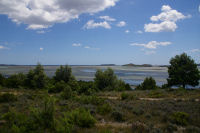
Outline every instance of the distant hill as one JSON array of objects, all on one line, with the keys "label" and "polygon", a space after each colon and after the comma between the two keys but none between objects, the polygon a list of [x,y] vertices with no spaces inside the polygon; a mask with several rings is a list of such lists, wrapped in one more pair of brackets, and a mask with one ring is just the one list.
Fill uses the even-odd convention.
[{"label": "distant hill", "polygon": [[152,65],[150,64],[146,64],[138,65],[131,63],[127,64],[121,66],[130,66],[143,67],[152,67]]}]

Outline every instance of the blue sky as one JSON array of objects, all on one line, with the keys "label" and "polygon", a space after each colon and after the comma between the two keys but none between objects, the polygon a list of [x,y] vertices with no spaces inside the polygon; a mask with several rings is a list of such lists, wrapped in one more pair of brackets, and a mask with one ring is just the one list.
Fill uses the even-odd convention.
[{"label": "blue sky", "polygon": [[171,57],[184,52],[191,56],[198,63],[200,63],[200,0],[67,0],[63,1],[57,0],[0,0],[0,64],[35,64],[39,62],[42,64],[49,64],[53,65],[58,64],[82,65],[115,64],[119,65],[128,63],[141,64],[168,64]]}]

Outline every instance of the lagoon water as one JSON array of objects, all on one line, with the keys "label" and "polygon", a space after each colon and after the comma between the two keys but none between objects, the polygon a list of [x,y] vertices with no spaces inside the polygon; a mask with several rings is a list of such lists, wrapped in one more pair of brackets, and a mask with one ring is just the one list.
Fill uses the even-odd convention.
[{"label": "lagoon water", "polygon": [[[166,80],[168,76],[167,69],[166,67],[141,67],[121,66],[71,66],[72,68],[72,72],[78,80],[81,80],[90,81],[94,79],[94,76],[97,69],[105,70],[105,69],[109,67],[113,69],[116,75],[127,83],[131,84],[132,85],[137,85],[143,82],[144,78],[152,76],[156,81],[159,86],[167,82]],[[12,74],[19,73],[19,72],[26,73],[31,69],[32,69],[36,66],[0,66],[0,73],[1,73],[6,76],[8,76]],[[48,76],[51,77],[53,76],[57,68],[59,68],[59,66],[44,66],[45,71]]]}]

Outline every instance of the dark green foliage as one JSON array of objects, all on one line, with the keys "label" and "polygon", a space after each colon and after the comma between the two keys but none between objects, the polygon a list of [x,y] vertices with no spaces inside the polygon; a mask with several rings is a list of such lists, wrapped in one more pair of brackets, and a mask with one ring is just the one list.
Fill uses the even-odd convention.
[{"label": "dark green foliage", "polygon": [[70,99],[73,95],[73,91],[72,91],[70,86],[66,85],[62,93],[61,92],[61,97],[64,99]]},{"label": "dark green foliage", "polygon": [[122,93],[121,94],[121,100],[125,100],[129,98],[129,94],[124,92]]},{"label": "dark green foliage", "polygon": [[26,75],[22,74],[24,73],[18,73],[20,74],[15,74],[10,76],[10,77],[6,79],[6,83],[5,83],[7,87],[12,88],[19,88],[23,86],[25,86]]},{"label": "dark green foliage", "polygon": [[0,97],[0,103],[7,102],[13,102],[17,101],[17,97],[13,94],[7,93],[3,94],[1,94]]},{"label": "dark green foliage", "polygon": [[28,74],[27,75],[26,84],[29,88],[36,89],[42,89],[46,87],[47,83],[47,77],[44,71],[44,69],[42,65],[38,64],[34,70],[30,70]]},{"label": "dark green foliage", "polygon": [[72,125],[76,125],[83,128],[89,128],[94,126],[96,122],[95,118],[90,114],[90,112],[82,108],[74,110],[73,111],[67,114],[68,120],[69,118],[69,123],[74,124]]},{"label": "dark green foliage", "polygon": [[112,111],[112,107],[108,104],[106,103],[102,105],[99,105],[97,108],[97,112],[102,115],[104,115],[110,113]]},{"label": "dark green foliage", "polygon": [[200,75],[200,73],[198,69],[197,65],[194,61],[190,56],[186,56],[188,55],[184,53],[180,55],[177,55],[173,58],[170,60],[170,64],[172,64],[168,67],[168,71],[169,77],[167,80],[169,85],[171,86],[175,85],[179,86],[181,85],[184,89],[186,85],[196,86],[199,85]]},{"label": "dark green foliage", "polygon": [[172,114],[169,119],[170,119],[171,122],[178,125],[186,126],[188,124],[189,120],[189,114],[188,114],[184,112],[176,112]]},{"label": "dark green foliage", "polygon": [[95,77],[94,79],[96,87],[100,90],[104,90],[109,91],[114,90],[118,91],[129,90],[131,89],[130,85],[125,83],[124,81],[120,80],[119,81],[116,75],[115,75],[113,70],[110,68],[108,68],[108,69],[104,71],[100,70],[97,70],[96,75],[95,73]]},{"label": "dark green foliage", "polygon": [[4,86],[5,78],[0,72],[0,86]]},{"label": "dark green foliage", "polygon": [[51,84],[50,85],[48,89],[48,92],[51,93],[58,93],[64,90],[65,87],[68,86],[64,81],[59,81],[61,82],[56,82],[56,84],[55,85]]},{"label": "dark green foliage", "polygon": [[81,93],[88,95],[90,95],[97,91],[97,89],[94,83],[95,82],[90,81],[86,82],[88,81],[78,81],[78,83],[80,87],[79,91],[78,89],[79,94],[83,94]]},{"label": "dark green foliage", "polygon": [[72,91],[74,91],[78,92],[80,89],[79,83],[75,80],[70,80],[67,84],[71,87]]},{"label": "dark green foliage", "polygon": [[102,70],[97,70],[96,75],[95,73],[95,78],[94,80],[96,85],[98,89],[103,90],[114,90],[116,87],[117,82],[117,78],[115,74],[114,75],[114,71],[110,68],[109,68],[103,72]]},{"label": "dark green foliage", "polygon": [[40,110],[36,110],[34,113],[34,118],[40,125],[41,126],[45,129],[47,128],[54,129],[55,123],[54,112],[55,114],[54,100],[51,98],[47,98],[49,97],[45,98],[43,106],[44,107]]},{"label": "dark green foliage", "polygon": [[136,90],[152,90],[157,88],[156,83],[156,81],[151,77],[147,78],[149,77],[145,78],[144,82],[140,85],[136,87]]},{"label": "dark green foliage", "polygon": [[63,66],[61,64],[60,68],[57,69],[55,73],[54,79],[57,81],[63,81],[67,83],[71,80],[74,80],[74,76],[73,78],[71,67],[67,65]]},{"label": "dark green foliage", "polygon": [[138,98],[136,96],[128,92],[122,92],[121,95],[121,100],[136,100]]},{"label": "dark green foliage", "polygon": [[127,84],[122,80],[118,80],[117,85],[115,90],[120,91],[131,90],[131,86],[128,84]]},{"label": "dark green foliage", "polygon": [[2,130],[6,133],[8,132],[8,133],[12,132],[13,133],[31,133],[36,132],[40,133],[45,132],[48,130],[52,133],[55,129],[54,107],[54,103],[53,99],[47,97],[44,102],[42,109],[40,109],[40,110],[36,108],[32,109],[32,110],[29,115],[26,115],[21,113],[17,113],[13,111],[11,111],[3,115],[2,119],[6,121],[4,128],[6,129],[0,129],[0,133]]}]

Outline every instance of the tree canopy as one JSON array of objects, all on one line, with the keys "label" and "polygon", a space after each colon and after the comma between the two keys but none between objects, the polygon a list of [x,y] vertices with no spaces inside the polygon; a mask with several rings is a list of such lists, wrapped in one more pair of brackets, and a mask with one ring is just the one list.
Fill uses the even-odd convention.
[{"label": "tree canopy", "polygon": [[72,71],[70,66],[66,65],[64,66],[59,66],[61,67],[57,69],[55,73],[54,79],[57,81],[63,81],[67,83],[69,82],[69,81],[74,79],[74,76],[72,75]]},{"label": "tree canopy", "polygon": [[176,86],[182,86],[184,89],[186,85],[196,86],[199,85],[200,75],[200,73],[198,69],[197,65],[192,58],[185,53],[184,53],[180,55],[177,55],[173,58],[170,60],[170,64],[172,64],[168,67],[168,71],[169,77],[167,80],[169,85],[171,86],[175,85]]}]

